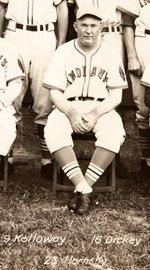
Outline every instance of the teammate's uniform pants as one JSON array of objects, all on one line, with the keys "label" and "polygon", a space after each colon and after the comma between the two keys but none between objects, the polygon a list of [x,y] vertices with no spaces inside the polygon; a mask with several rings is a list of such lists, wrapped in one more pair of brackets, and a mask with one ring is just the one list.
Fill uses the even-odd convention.
[{"label": "teammate's uniform pants", "polygon": [[[118,113],[114,110],[100,117],[95,126],[93,130],[95,134],[96,139],[95,146],[99,146],[114,152],[118,154],[120,147],[124,141],[125,137],[125,133],[122,122],[121,118]],[[51,153],[52,153],[64,147],[71,146],[73,147],[73,143],[71,135],[73,132],[70,122],[65,114],[56,109],[49,115],[45,130],[45,139],[48,147]],[[98,101],[72,101],[72,105],[75,110],[81,113],[87,113],[96,107],[99,103]]]},{"label": "teammate's uniform pants", "polygon": [[5,156],[7,155],[16,137],[16,119],[14,115],[14,110],[13,106],[10,106],[0,111],[0,155]]},{"label": "teammate's uniform pants", "polygon": [[[33,98],[33,109],[36,114],[35,123],[45,125],[49,114],[51,111],[51,104],[49,96],[49,90],[42,87],[42,84],[44,76],[50,60],[54,53],[56,46],[56,39],[54,31],[36,31],[36,32],[24,30],[17,29],[14,31],[7,29],[5,37],[10,43],[10,44],[14,45],[17,51],[17,54],[21,54],[24,63],[26,76],[27,81],[29,76],[31,87],[31,91]],[[23,99],[27,90],[26,86],[22,91],[21,95],[16,99],[15,105],[17,110],[21,109]]]},{"label": "teammate's uniform pants", "polygon": [[[140,145],[141,149],[142,155],[145,158],[150,158],[150,138],[149,119],[149,115],[150,109],[145,105],[144,101],[145,87],[141,85],[141,77],[138,77],[132,74],[130,74],[130,76],[132,84],[133,98],[136,105],[138,109],[136,113],[136,121],[138,126],[139,132]],[[136,32],[135,41],[135,45],[138,57],[142,66],[143,71],[144,71],[146,66],[150,60],[150,54],[149,50],[150,46],[150,35],[147,35],[143,34]]]},{"label": "teammate's uniform pants", "polygon": [[123,35],[119,32],[102,32],[102,35],[103,39],[106,43],[107,44],[115,49],[120,56],[124,65],[125,65],[125,49],[123,39]]}]

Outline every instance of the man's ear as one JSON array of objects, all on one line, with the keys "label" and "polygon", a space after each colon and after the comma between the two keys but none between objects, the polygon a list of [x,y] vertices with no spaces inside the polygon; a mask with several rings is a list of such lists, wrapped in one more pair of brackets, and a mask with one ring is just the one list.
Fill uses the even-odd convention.
[{"label": "man's ear", "polygon": [[74,22],[73,25],[74,28],[77,33],[77,22]]}]

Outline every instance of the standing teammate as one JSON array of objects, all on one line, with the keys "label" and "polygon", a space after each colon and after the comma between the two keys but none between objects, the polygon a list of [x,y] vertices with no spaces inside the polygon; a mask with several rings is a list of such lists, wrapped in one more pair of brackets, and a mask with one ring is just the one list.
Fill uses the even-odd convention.
[{"label": "standing teammate", "polygon": [[[56,48],[56,44],[58,46],[65,42],[68,22],[68,12],[66,0],[21,0],[2,0],[0,3],[0,9],[1,13],[0,20],[0,30],[2,28],[4,17],[8,20],[8,24],[5,37],[10,43],[15,45],[18,54],[21,54],[24,62],[26,77],[30,82],[33,99],[33,110],[36,114],[35,122],[38,126],[38,133],[41,144],[41,154],[42,152],[41,161],[42,166],[41,169],[41,173],[44,177],[49,178],[53,175],[53,166],[51,162],[51,156],[45,143],[43,130],[46,123],[48,114],[51,112],[51,103],[49,97],[49,91],[45,89],[43,91],[42,84],[43,78],[49,62]],[[16,101],[16,107],[19,111],[21,107],[27,88],[26,86]],[[57,40],[54,32],[56,23],[57,21]],[[4,12],[6,7],[7,9],[6,16]]]},{"label": "standing teammate", "polygon": [[[78,38],[67,43],[58,48],[50,64],[43,83],[46,89],[50,90],[50,97],[57,108],[49,115],[47,124],[45,128],[45,136],[48,147],[51,153],[52,153],[64,172],[75,186],[75,190],[69,201],[68,205],[69,209],[75,211],[79,214],[84,214],[89,209],[92,187],[112,161],[116,153],[118,153],[121,145],[123,143],[125,134],[121,118],[114,108],[121,102],[122,94],[122,89],[127,87],[127,84],[122,63],[118,54],[104,43],[99,36],[102,29],[100,13],[94,8],[86,8],[77,10],[77,18],[74,27],[77,32]],[[90,163],[84,176],[80,168],[73,149],[73,143],[71,135],[74,132],[83,134],[90,131],[94,131],[96,138],[95,149]]]},{"label": "standing teammate", "polygon": [[16,120],[15,115],[16,111],[13,105],[14,105],[14,101],[21,92],[22,86],[22,79],[24,75],[18,64],[17,58],[11,46],[4,39],[0,38],[0,179],[4,178],[3,177],[3,172],[2,159],[1,161],[2,156],[6,156],[8,153],[12,144],[15,139],[16,135]]},{"label": "standing teammate", "polygon": [[141,77],[150,59],[150,5],[149,1],[144,0],[141,1],[137,0],[137,8],[140,3],[139,13],[137,17],[136,15],[136,20],[133,16],[126,14],[124,17],[124,24],[123,31],[124,39],[126,47],[128,62],[128,69],[130,73],[130,79],[131,77],[133,95],[134,101],[138,109],[136,113],[136,121],[138,126],[139,134],[140,145],[142,157],[140,174],[139,175],[141,180],[147,182],[150,177],[150,140],[149,117],[149,108],[145,105],[144,100],[145,86],[141,84]]}]

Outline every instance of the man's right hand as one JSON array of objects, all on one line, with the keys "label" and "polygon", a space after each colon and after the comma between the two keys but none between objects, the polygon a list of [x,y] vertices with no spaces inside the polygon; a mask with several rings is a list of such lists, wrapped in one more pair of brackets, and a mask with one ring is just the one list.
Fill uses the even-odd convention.
[{"label": "man's right hand", "polygon": [[140,77],[142,74],[143,73],[141,65],[137,57],[131,57],[133,58],[129,58],[128,61],[128,69],[130,73],[136,76]]},{"label": "man's right hand", "polygon": [[69,120],[74,131],[74,132],[83,134],[89,131],[84,122],[82,116],[83,115],[74,110],[70,111],[72,112],[69,112],[67,116]]}]

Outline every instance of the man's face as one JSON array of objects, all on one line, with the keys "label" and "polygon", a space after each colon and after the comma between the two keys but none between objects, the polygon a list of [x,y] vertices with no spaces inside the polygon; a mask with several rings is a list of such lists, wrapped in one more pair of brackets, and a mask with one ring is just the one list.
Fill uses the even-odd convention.
[{"label": "man's face", "polygon": [[97,18],[93,16],[87,15],[78,20],[74,23],[74,27],[78,35],[78,40],[81,46],[86,47],[94,48],[94,44],[95,46],[97,43],[99,34],[102,28],[102,26],[101,21]]}]

